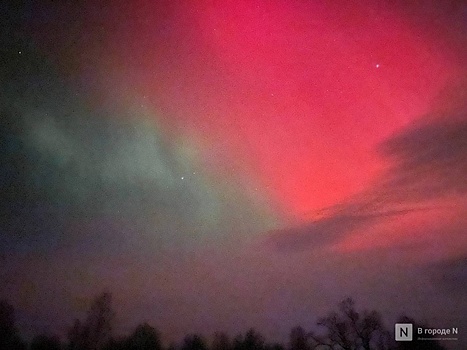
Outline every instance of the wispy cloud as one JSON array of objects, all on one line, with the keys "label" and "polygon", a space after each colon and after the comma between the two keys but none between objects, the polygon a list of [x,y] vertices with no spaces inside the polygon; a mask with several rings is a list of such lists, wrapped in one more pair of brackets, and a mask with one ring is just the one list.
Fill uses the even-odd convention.
[{"label": "wispy cloud", "polygon": [[449,114],[444,114],[423,118],[377,146],[377,151],[390,165],[377,180],[368,188],[347,201],[326,210],[320,218],[296,227],[287,228],[271,232],[267,238],[281,250],[299,250],[333,244],[357,231],[370,229],[373,225],[402,216],[414,211],[427,210],[446,205],[452,198],[460,200],[465,211],[465,198],[467,194],[467,182],[465,178],[467,171],[467,106],[457,107]]},{"label": "wispy cloud", "polygon": [[374,224],[384,219],[404,215],[417,209],[407,210],[389,210],[381,212],[350,212],[350,207],[324,218],[310,222],[301,226],[275,231],[271,233],[269,238],[282,250],[297,250],[306,249],[310,246],[321,246],[331,244],[337,242],[343,237],[357,230],[370,227]]},{"label": "wispy cloud", "polygon": [[454,115],[449,118],[443,118],[432,122],[411,127],[385,142],[379,148],[380,153],[394,163],[381,182],[379,189],[384,194],[394,200],[417,201],[448,195],[465,195],[467,191],[467,181],[464,180],[467,173],[467,110],[461,115]]}]

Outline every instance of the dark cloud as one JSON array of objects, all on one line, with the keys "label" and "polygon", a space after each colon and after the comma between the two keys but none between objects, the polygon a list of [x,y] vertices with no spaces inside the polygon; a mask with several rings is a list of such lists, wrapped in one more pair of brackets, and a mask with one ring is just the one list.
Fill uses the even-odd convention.
[{"label": "dark cloud", "polygon": [[459,115],[455,115],[428,123],[411,127],[382,144],[379,150],[383,155],[393,161],[393,166],[382,182],[381,189],[385,195],[407,200],[419,200],[448,195],[464,195],[467,191],[467,182],[464,178],[467,173],[467,110]]},{"label": "dark cloud", "polygon": [[467,182],[464,177],[467,172],[467,104],[455,98],[456,106],[450,106],[449,112],[427,117],[408,127],[381,144],[377,150],[391,165],[374,184],[348,201],[325,211],[321,218],[304,225],[276,231],[269,234],[269,239],[281,249],[300,250],[334,243],[357,230],[370,229],[374,225],[390,218],[400,216],[415,211],[433,209],[432,200],[455,198],[465,198],[467,191]]},{"label": "dark cloud", "polygon": [[392,211],[367,213],[349,213],[342,212],[336,213],[328,217],[297,227],[282,230],[278,230],[270,234],[270,238],[274,244],[278,246],[280,250],[299,250],[306,249],[310,246],[321,246],[334,243],[343,237],[359,229],[371,227],[374,224],[386,218],[394,217],[404,215],[413,210],[390,210]]}]

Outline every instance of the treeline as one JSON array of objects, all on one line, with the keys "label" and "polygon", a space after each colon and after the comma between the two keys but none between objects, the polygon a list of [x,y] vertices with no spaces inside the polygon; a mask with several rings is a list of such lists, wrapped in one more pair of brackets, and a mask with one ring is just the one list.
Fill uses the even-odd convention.
[{"label": "treeline", "polygon": [[[387,330],[384,325],[380,314],[376,311],[356,311],[353,300],[349,298],[342,301],[338,306],[338,310],[320,319],[313,331],[308,331],[301,327],[292,328],[287,344],[267,342],[261,334],[252,329],[233,338],[222,332],[214,334],[212,341],[208,342],[203,336],[196,334],[187,335],[180,344],[172,344],[166,348],[162,343],[160,335],[156,329],[146,323],[140,325],[129,335],[122,337],[117,337],[112,334],[112,329],[115,314],[111,304],[112,299],[110,293],[103,293],[94,299],[84,320],[76,320],[70,329],[64,342],[57,336],[44,334],[34,337],[29,344],[23,341],[16,327],[15,322],[14,308],[6,301],[0,301],[0,350],[158,350],[323,350],[327,349],[334,350],[444,350],[437,340],[427,341],[394,342],[394,333]],[[419,327],[428,328],[407,316],[401,316],[398,322],[403,323],[412,323],[415,329]]]}]

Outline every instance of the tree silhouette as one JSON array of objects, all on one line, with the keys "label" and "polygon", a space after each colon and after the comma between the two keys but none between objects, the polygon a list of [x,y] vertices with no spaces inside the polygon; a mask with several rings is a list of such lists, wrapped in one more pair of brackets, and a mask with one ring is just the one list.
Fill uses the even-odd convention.
[{"label": "tree silhouette", "polygon": [[310,332],[310,336],[315,342],[315,346],[327,347],[332,349],[355,350],[359,349],[368,350],[386,350],[388,346],[386,339],[386,334],[379,313],[375,311],[364,311],[360,313],[355,310],[355,303],[350,297],[339,303],[339,313],[333,312],[318,321],[318,325],[325,330],[324,336],[317,336]]},{"label": "tree silhouette", "polygon": [[264,338],[252,328],[247,331],[244,337],[240,336],[237,336],[234,341],[234,347],[233,345],[234,350],[264,350]]},{"label": "tree silhouette", "polygon": [[183,342],[182,349],[183,350],[208,350],[207,346],[204,340],[201,336],[194,334],[195,335],[190,335],[186,336]]},{"label": "tree silhouette", "polygon": [[125,349],[130,350],[162,350],[162,348],[159,334],[155,329],[146,323],[138,326],[133,333],[128,339],[126,343]]},{"label": "tree silhouette", "polygon": [[308,341],[308,337],[306,331],[301,327],[299,326],[292,329],[289,338],[289,344],[288,349],[291,350],[310,350],[310,345]]},{"label": "tree silhouette", "polygon": [[76,319],[73,326],[68,333],[69,347],[70,350],[98,350],[103,348],[110,340],[112,325],[114,314],[111,307],[111,294],[106,292],[105,292],[95,298],[88,312],[86,320],[83,325],[79,320]]},{"label": "tree silhouette", "polygon": [[282,344],[278,343],[269,343],[271,344],[267,344],[264,346],[264,350],[285,350],[284,346]]},{"label": "tree silhouette", "polygon": [[[347,298],[338,304],[338,312],[332,312],[318,321],[320,332],[307,332],[301,327],[296,327],[291,330],[287,347],[279,343],[266,343],[261,334],[251,328],[244,335],[240,334],[232,342],[227,334],[221,332],[215,333],[210,348],[202,337],[196,334],[186,336],[180,347],[172,345],[164,349],[171,350],[353,350],[446,350],[437,340],[417,341],[417,328],[428,329],[432,328],[407,316],[400,317],[398,323],[413,323],[413,330],[414,340],[409,342],[396,342],[391,334],[384,327],[380,314],[375,311],[356,311],[354,300]],[[160,336],[156,329],[145,323],[138,325],[130,335],[112,339],[111,335],[114,313],[112,309],[110,293],[102,293],[93,300],[84,321],[76,320],[68,333],[68,343],[66,349],[71,350],[163,350]],[[0,301],[0,350],[26,350],[26,344],[22,342],[15,326],[14,308],[7,301]],[[64,349],[58,337],[46,335],[40,335],[33,338],[29,350],[59,350]],[[423,334],[423,338],[433,338],[433,335]]]},{"label": "tree silhouette", "polygon": [[30,346],[30,350],[60,350],[61,348],[61,344],[59,338],[55,336],[44,335],[40,335],[35,337],[34,337],[32,341]]},{"label": "tree silhouette", "polygon": [[214,338],[212,343],[211,346],[211,350],[232,350],[233,348],[232,344],[227,334],[222,332],[218,332],[214,334]]},{"label": "tree silhouette", "polygon": [[21,350],[26,349],[25,344],[21,340],[19,336],[15,324],[14,307],[4,300],[0,300],[0,349],[5,350]]},{"label": "tree silhouette", "polygon": [[71,350],[79,350],[84,349],[84,332],[83,327],[80,320],[76,319],[74,320],[73,326],[69,329],[68,334],[68,349]]}]

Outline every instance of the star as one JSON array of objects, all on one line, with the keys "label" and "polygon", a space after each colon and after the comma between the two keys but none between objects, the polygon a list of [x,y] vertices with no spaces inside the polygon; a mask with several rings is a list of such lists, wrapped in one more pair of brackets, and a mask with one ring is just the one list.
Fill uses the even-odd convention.
[{"label": "star", "polygon": [[379,68],[380,66],[380,64],[376,64],[376,68]]}]

